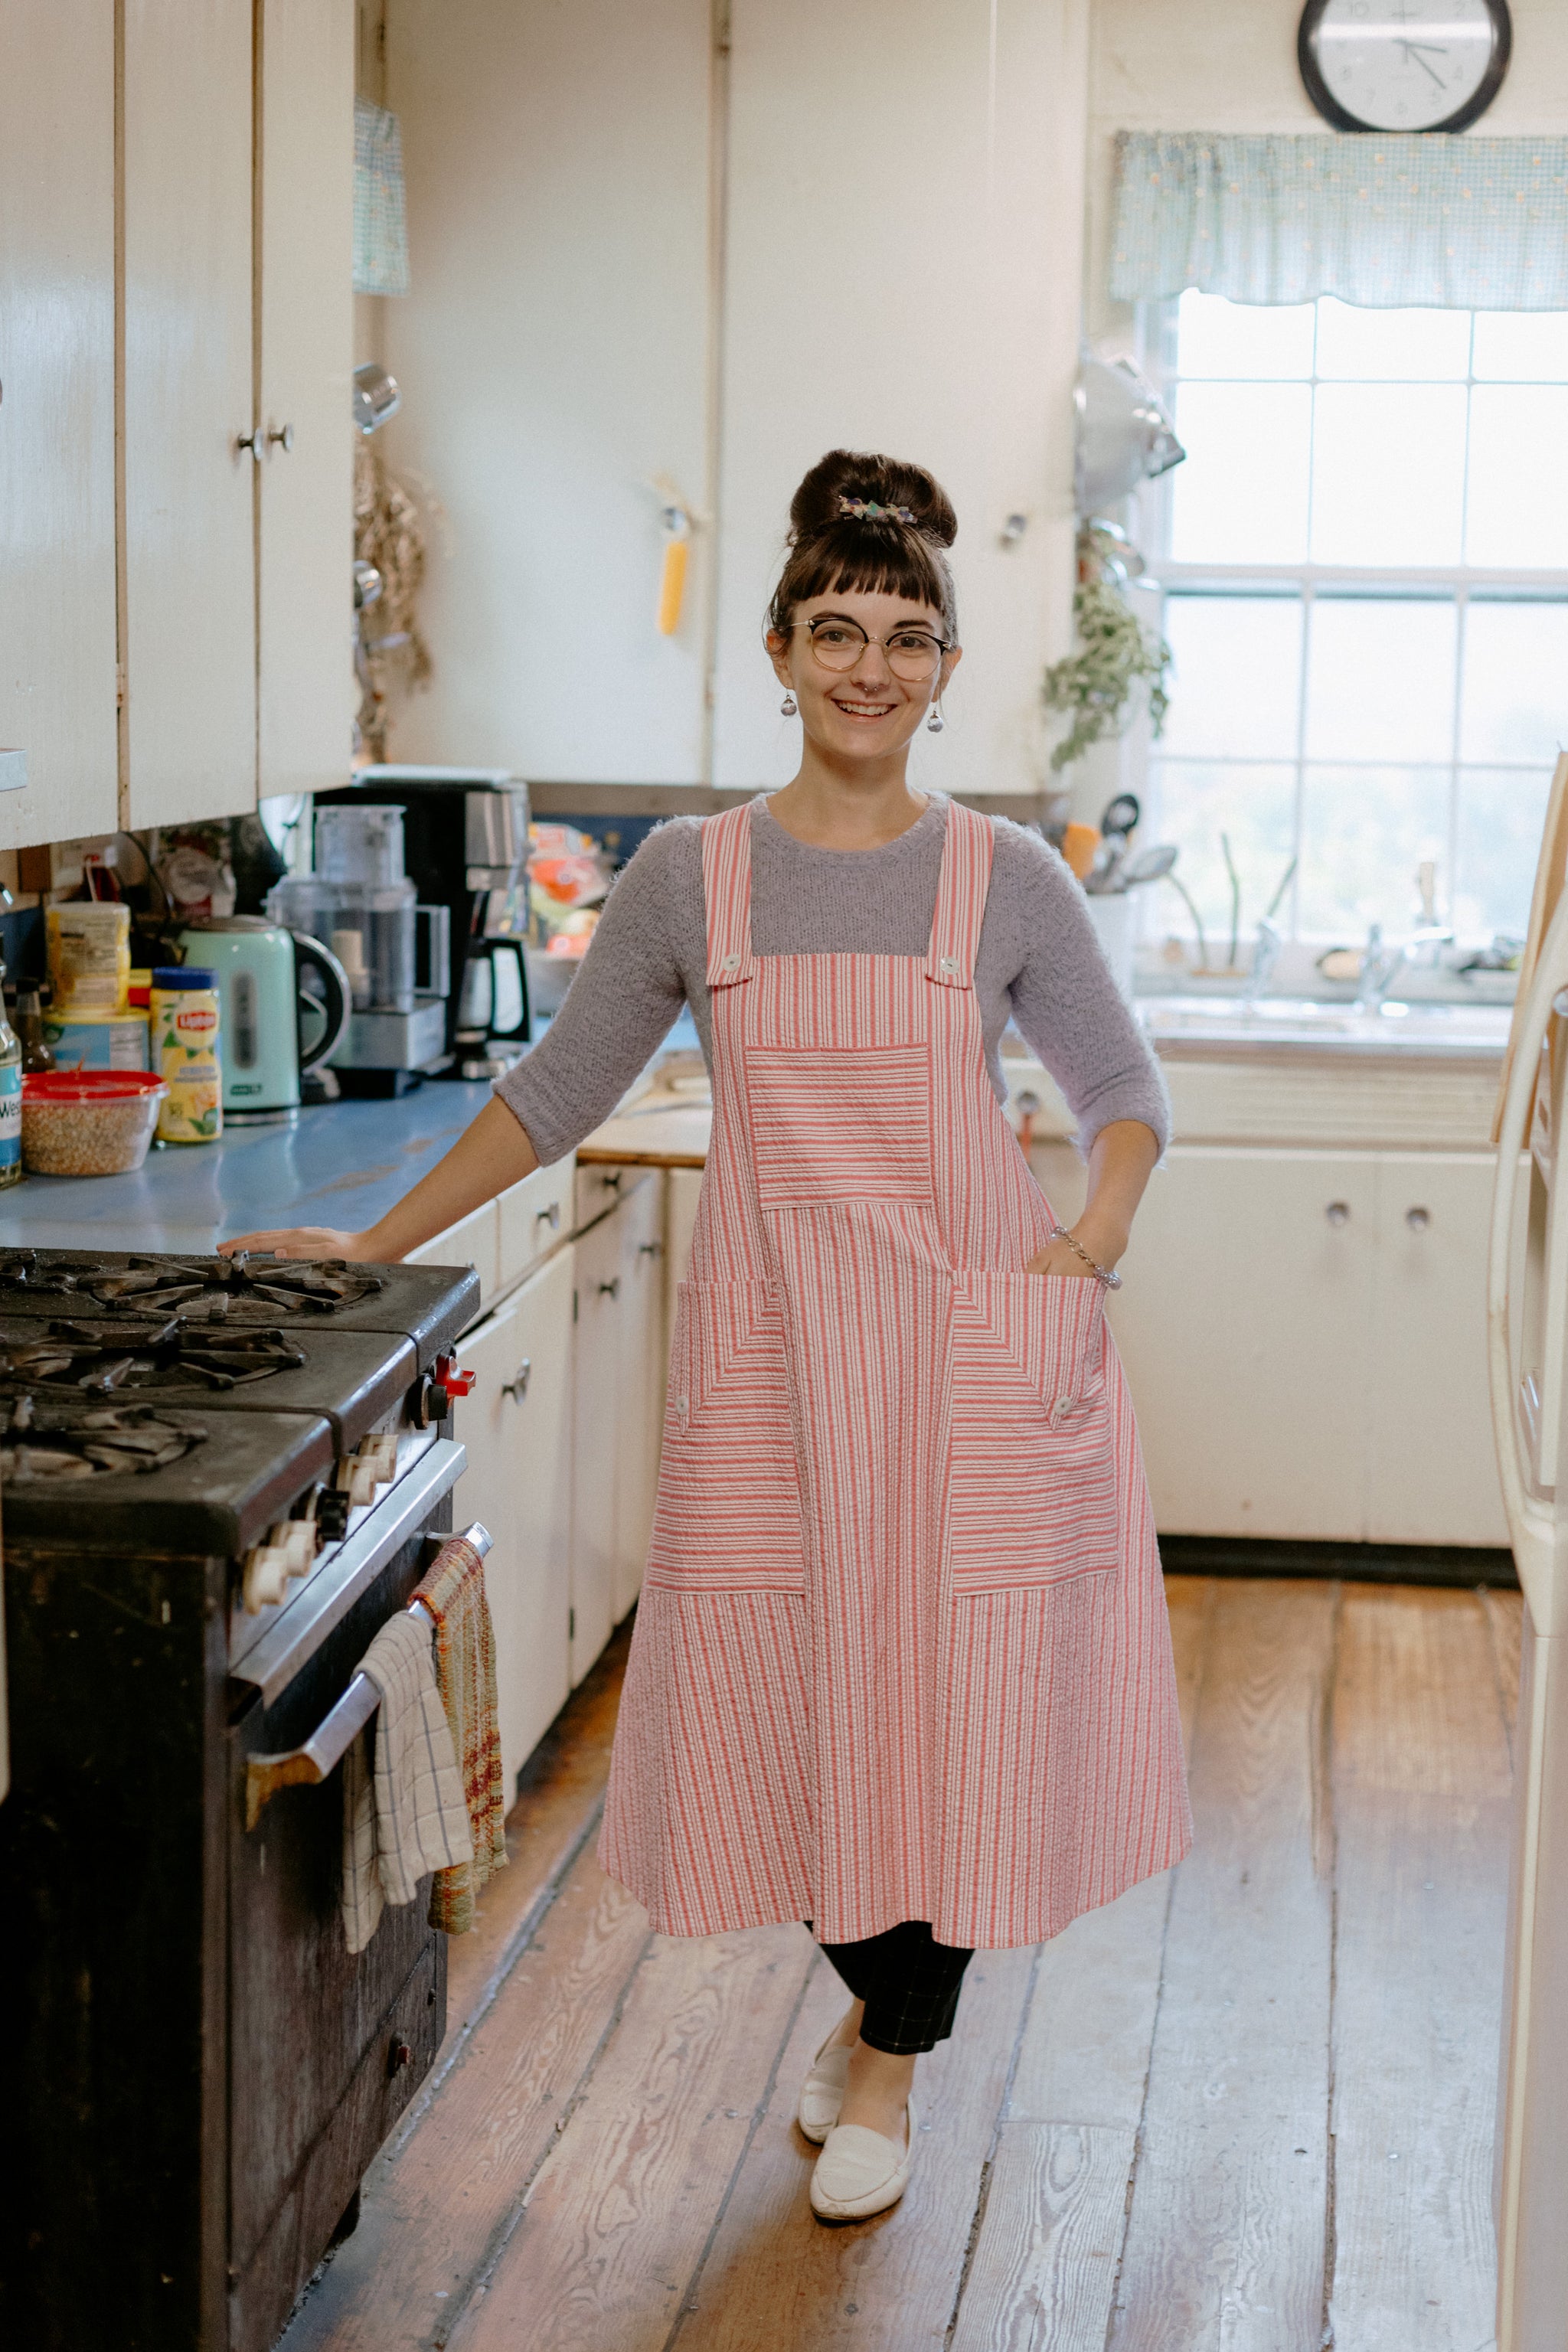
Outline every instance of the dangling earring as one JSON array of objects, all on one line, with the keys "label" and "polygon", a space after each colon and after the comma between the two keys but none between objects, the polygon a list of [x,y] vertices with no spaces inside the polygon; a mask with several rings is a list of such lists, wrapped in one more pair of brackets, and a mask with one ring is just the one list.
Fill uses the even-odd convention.
[{"label": "dangling earring", "polygon": [[781,706],[782,714],[788,719],[797,715],[797,705],[792,690],[786,688]]},{"label": "dangling earring", "polygon": [[939,701],[932,704],[927,725],[928,731],[934,734],[942,731],[945,723],[941,712]]}]

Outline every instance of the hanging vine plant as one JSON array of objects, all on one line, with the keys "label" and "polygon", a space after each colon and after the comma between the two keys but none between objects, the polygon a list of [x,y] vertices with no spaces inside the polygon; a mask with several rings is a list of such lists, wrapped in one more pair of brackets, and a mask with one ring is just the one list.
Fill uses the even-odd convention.
[{"label": "hanging vine plant", "polygon": [[1144,629],[1123,592],[1132,557],[1124,535],[1101,520],[1091,520],[1081,525],[1077,541],[1078,583],[1072,605],[1078,649],[1047,669],[1041,695],[1047,711],[1071,713],[1071,728],[1051,752],[1050,767],[1058,772],[1074,763],[1097,741],[1123,733],[1131,718],[1136,689],[1144,683],[1153,735],[1161,735],[1169,700],[1165,681],[1173,656],[1163,638]]}]

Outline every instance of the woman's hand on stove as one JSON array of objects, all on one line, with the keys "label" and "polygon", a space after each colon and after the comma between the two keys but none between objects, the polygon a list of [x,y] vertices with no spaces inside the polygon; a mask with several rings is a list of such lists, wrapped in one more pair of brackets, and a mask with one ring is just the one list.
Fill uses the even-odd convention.
[{"label": "woman's hand on stove", "polygon": [[330,1258],[373,1263],[376,1257],[368,1234],[326,1228],[295,1228],[255,1232],[218,1243],[218,1255],[232,1255],[241,1252],[267,1253],[284,1259],[305,1260]]}]

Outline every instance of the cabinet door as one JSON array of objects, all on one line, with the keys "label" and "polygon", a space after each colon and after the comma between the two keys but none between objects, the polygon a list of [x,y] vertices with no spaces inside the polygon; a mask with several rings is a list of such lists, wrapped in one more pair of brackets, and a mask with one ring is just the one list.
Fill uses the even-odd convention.
[{"label": "cabinet door", "polygon": [[569,1657],[573,1253],[569,1244],[463,1341],[463,1362],[477,1374],[475,1388],[458,1407],[455,1431],[468,1451],[468,1465],[454,1496],[455,1526],[480,1518],[495,1540],[485,1569],[496,1643],[498,1702],[503,1767],[509,1800],[519,1770],[570,1693]]},{"label": "cabinet door", "polygon": [[472,1266],[479,1277],[482,1307],[488,1307],[498,1289],[499,1240],[499,1215],[496,1202],[486,1202],[458,1223],[406,1255],[405,1264],[438,1266]]},{"label": "cabinet door", "polygon": [[[930,466],[955,500],[965,658],[949,700],[949,731],[915,750],[919,782],[989,793],[1035,791],[1041,776],[1039,690],[1043,665],[1068,648],[1072,565],[1072,392],[1079,340],[1078,270],[1083,225],[1088,11],[1078,0],[994,0],[988,8],[927,0],[864,0],[850,15],[837,0],[731,0],[724,275],[714,783],[747,787],[789,777],[798,754],[799,725],[784,721],[757,642],[793,491],[805,469],[833,446],[889,451]],[[847,35],[858,53],[885,58],[895,101],[869,99],[863,69],[837,69]]]},{"label": "cabinet door", "polygon": [[252,0],[125,0],[123,91],[123,357],[126,824],[137,827],[231,814],[254,803],[256,770],[255,462],[236,443],[252,431]]},{"label": "cabinet door", "polygon": [[621,1441],[624,1389],[619,1360],[626,1322],[622,1244],[624,1210],[618,1210],[603,1218],[576,1241],[572,1568],[572,1681],[578,1684],[605,1646],[616,1621],[618,1583],[616,1555],[616,1460]]},{"label": "cabinet door", "polygon": [[1505,1546],[1509,1540],[1493,1445],[1487,1369],[1487,1267],[1495,1162],[1492,1154],[1386,1154],[1379,1165],[1379,1225],[1369,1412],[1368,1537],[1374,1541]]},{"label": "cabinet door", "polygon": [[1370,1155],[1175,1147],[1149,1185],[1123,1266],[1125,1287],[1113,1300],[1112,1322],[1136,1407],[1158,1528],[1164,1533],[1358,1541],[1366,1527],[1366,1444],[1377,1195],[1376,1160]]},{"label": "cabinet door", "polygon": [[667,1255],[666,1260],[667,1318],[672,1333],[675,1296],[679,1283],[687,1278],[702,1179],[701,1171],[674,1168],[668,1172],[667,1188],[666,1229]]},{"label": "cabinet door", "polygon": [[113,11],[98,0],[16,0],[6,9],[5,69],[0,75],[0,505],[5,547],[0,574],[0,746],[26,754],[26,787],[0,792],[0,848],[111,831],[117,820],[114,383],[115,363],[115,45]]},{"label": "cabinet door", "polygon": [[661,1171],[639,1187],[608,1222],[621,1229],[618,1260],[622,1287],[616,1305],[622,1320],[617,1359],[622,1388],[616,1463],[615,1616],[617,1622],[631,1610],[639,1591],[651,1531],[663,1421],[667,1362],[664,1269],[664,1179]]},{"label": "cabinet door", "polygon": [[351,655],[353,532],[352,429],[354,0],[260,0],[258,171],[259,467],[258,786],[263,796],[340,786],[348,776],[355,693]]},{"label": "cabinet door", "polygon": [[580,0],[548,5],[493,0],[399,0],[387,13],[385,103],[400,117],[413,236],[411,299],[384,305],[383,358],[416,395],[386,432],[389,457],[431,482],[448,519],[433,541],[420,621],[435,656],[432,684],[398,713],[398,758],[441,761],[460,755],[557,781],[650,784],[700,782],[705,723],[707,526],[699,522],[679,628],[666,635],[658,627],[667,502],[709,509],[711,13],[708,0]]}]

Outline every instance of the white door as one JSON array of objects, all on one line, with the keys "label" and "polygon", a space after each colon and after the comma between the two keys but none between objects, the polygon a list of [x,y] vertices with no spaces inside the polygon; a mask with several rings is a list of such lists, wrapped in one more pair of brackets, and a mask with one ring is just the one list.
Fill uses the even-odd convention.
[{"label": "white door", "polygon": [[1486,1241],[1495,1170],[1493,1155],[1486,1154],[1388,1154],[1379,1160],[1378,1245],[1373,1259],[1374,1283],[1368,1433],[1367,1537],[1374,1542],[1505,1546],[1509,1536],[1490,1431],[1486,1355]]},{"label": "white door", "polygon": [[498,0],[398,0],[387,15],[385,102],[400,118],[407,185],[411,295],[384,304],[383,356],[404,388],[406,406],[382,436],[392,466],[417,473],[440,502],[420,614],[435,662],[431,687],[399,710],[398,758],[498,766],[561,782],[687,783],[701,781],[709,530],[700,520],[680,626],[668,636],[658,626],[664,545],[660,509],[675,497],[700,513],[710,507],[711,10],[709,0],[579,0],[545,6]]},{"label": "white door", "polygon": [[966,655],[948,700],[948,731],[918,745],[914,769],[920,782],[993,793],[1035,791],[1041,782],[1039,689],[1044,665],[1068,649],[1072,569],[1073,387],[1079,339],[1078,254],[1081,248],[1088,94],[1087,11],[1079,0],[1004,0],[959,7],[951,1],[733,0],[724,263],[715,784],[745,787],[787,779],[798,752],[799,723],[784,721],[759,639],[795,486],[806,467],[833,446],[885,451],[929,466],[953,497],[961,526],[955,554]]},{"label": "white door", "polygon": [[259,428],[258,790],[263,796],[329,788],[347,781],[356,689],[352,665],[353,457],[352,420],[354,0],[261,0],[258,202]]},{"label": "white door", "polygon": [[626,1209],[623,1204],[588,1229],[575,1243],[574,1392],[571,1608],[573,1685],[579,1683],[605,1647],[616,1622],[619,1580],[616,1558],[616,1465],[622,1434],[625,1389],[619,1360],[626,1327],[625,1275],[621,1254]]},{"label": "white door", "polygon": [[0,791],[0,848],[110,831],[117,825],[117,785],[114,392],[115,366],[115,46],[113,11],[96,0],[12,0],[5,13],[5,64],[0,75],[0,748],[26,755],[26,789]]},{"label": "white door", "polygon": [[254,803],[256,773],[255,462],[237,442],[252,433],[252,0],[125,0],[123,94],[124,654],[126,676],[127,825],[138,827],[232,814]]},{"label": "white door", "polygon": [[1163,1533],[1360,1540],[1366,1530],[1366,1430],[1377,1195],[1375,1161],[1371,1155],[1175,1147],[1145,1193],[1123,1266],[1125,1287],[1115,1302],[1113,1328],[1125,1362],[1139,1421],[1158,1528]]},{"label": "white door", "polygon": [[454,1496],[454,1525],[481,1519],[495,1540],[486,1563],[486,1583],[496,1641],[498,1706],[505,1786],[510,1802],[519,1770],[570,1693],[569,1659],[573,1248],[568,1244],[461,1342],[461,1361],[477,1375],[474,1389],[457,1409],[456,1433],[468,1449],[468,1465]]},{"label": "white door", "polygon": [[621,1318],[618,1365],[622,1384],[619,1436],[616,1464],[615,1618],[618,1623],[633,1607],[640,1587],[652,1524],[664,1413],[668,1352],[665,1313],[664,1176],[661,1171],[640,1183],[611,1221],[622,1228],[618,1259],[623,1287],[616,1304]]}]

